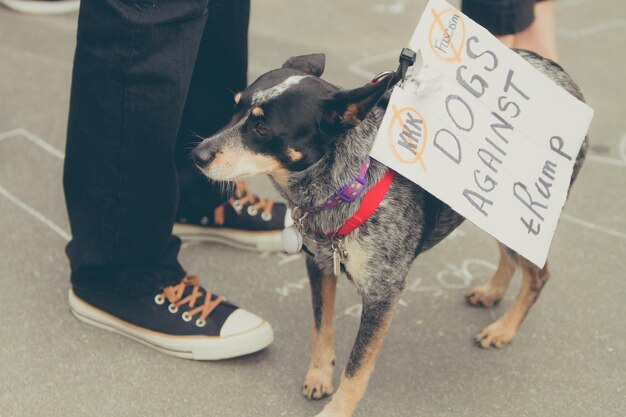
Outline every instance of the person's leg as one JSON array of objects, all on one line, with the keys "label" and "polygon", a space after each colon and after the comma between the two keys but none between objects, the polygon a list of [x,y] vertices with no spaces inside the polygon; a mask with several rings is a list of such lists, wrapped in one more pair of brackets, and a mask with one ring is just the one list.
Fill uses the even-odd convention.
[{"label": "person's leg", "polygon": [[286,205],[256,196],[248,191],[244,182],[237,183],[234,189],[209,181],[191,161],[190,152],[203,138],[211,136],[231,119],[234,107],[234,95],[246,87],[247,73],[247,38],[250,0],[211,0],[209,4],[209,14],[199,51],[183,116],[181,128],[176,147],[176,162],[179,174],[181,194],[174,233],[184,239],[188,239],[218,242],[239,248],[260,251],[282,251],[281,232],[291,220]]},{"label": "person's leg", "polygon": [[533,5],[536,0],[463,0],[461,10],[466,15],[489,31],[489,32],[498,37],[508,46],[510,46],[511,36],[529,27],[533,21],[534,17],[533,12]]},{"label": "person's leg", "polygon": [[558,57],[556,46],[553,8],[551,0],[462,0],[462,12],[484,27],[497,37],[506,46],[512,48],[526,49],[537,53],[543,57],[557,61]]},{"label": "person's leg", "polygon": [[121,333],[170,355],[194,359],[221,359],[255,352],[269,345],[273,338],[271,326],[259,317],[224,301],[221,297],[203,289],[197,277],[187,276],[177,260],[180,241],[171,234],[179,197],[174,147],[206,17],[207,0],[147,3],[108,0],[84,2],[80,12],[71,97],[64,179],[67,206],[73,237],[67,248],[72,272],[72,289],[68,292],[71,311],[80,320],[92,325]]},{"label": "person's leg", "polygon": [[176,145],[176,163],[178,171],[181,195],[177,218],[203,216],[223,202],[225,198],[222,188],[216,183],[209,181],[191,161],[190,152],[202,139],[208,137],[227,124],[232,116],[234,105],[233,97],[235,93],[243,90],[247,83],[248,39],[248,27],[250,7],[250,0],[213,0],[209,2],[208,15],[184,111],[179,135]]},{"label": "person's leg", "polygon": [[496,37],[503,43],[503,44],[509,48],[513,48],[514,47],[515,39],[515,35],[509,34],[511,35],[500,35]]},{"label": "person's leg", "polygon": [[173,150],[205,20],[206,1],[162,2],[156,8],[147,3],[110,0],[83,2],[80,12],[72,86],[64,178],[66,200],[73,237],[67,248],[72,270],[72,285],[79,290],[103,294],[140,295],[152,292],[179,281],[185,274],[177,260],[180,241],[171,234],[178,198],[178,187]]},{"label": "person's leg", "polygon": [[517,48],[530,50],[544,57],[558,62],[558,56],[556,44],[555,28],[555,24],[552,1],[548,0],[546,1],[538,1],[534,6],[534,11],[535,19],[530,27],[516,34],[513,47]]}]

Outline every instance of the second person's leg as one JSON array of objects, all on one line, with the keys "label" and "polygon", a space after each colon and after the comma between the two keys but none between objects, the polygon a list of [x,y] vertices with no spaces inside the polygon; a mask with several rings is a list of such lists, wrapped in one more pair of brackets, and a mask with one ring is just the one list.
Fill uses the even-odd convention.
[{"label": "second person's leg", "polygon": [[176,162],[179,174],[181,196],[174,233],[185,239],[215,241],[239,248],[264,251],[281,250],[280,233],[290,219],[285,205],[253,195],[246,188],[245,184],[241,182],[234,188],[211,182],[195,167],[190,158],[190,150],[204,138],[210,136],[228,123],[233,114],[235,93],[245,89],[247,82],[249,0],[213,0],[209,3],[207,23],[203,35],[186,103],[176,149]]}]

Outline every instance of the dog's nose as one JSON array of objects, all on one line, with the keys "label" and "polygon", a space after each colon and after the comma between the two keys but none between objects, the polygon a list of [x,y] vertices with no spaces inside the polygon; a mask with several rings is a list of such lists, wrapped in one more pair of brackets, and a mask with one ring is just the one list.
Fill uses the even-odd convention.
[{"label": "dog's nose", "polygon": [[214,150],[200,147],[196,147],[191,153],[192,159],[197,166],[202,169],[207,167],[214,159],[216,155],[216,151]]}]

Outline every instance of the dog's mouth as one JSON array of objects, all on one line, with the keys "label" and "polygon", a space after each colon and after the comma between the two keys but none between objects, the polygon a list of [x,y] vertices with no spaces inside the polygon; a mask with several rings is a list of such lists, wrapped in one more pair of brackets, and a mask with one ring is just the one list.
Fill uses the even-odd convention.
[{"label": "dog's mouth", "polygon": [[233,182],[249,178],[258,174],[251,172],[240,172],[235,174],[232,169],[228,169],[210,166],[207,168],[202,168],[200,169],[203,174],[210,179],[217,181],[222,181]]},{"label": "dog's mouth", "polygon": [[232,149],[223,148],[218,152],[213,160],[207,165],[203,167],[198,166],[203,174],[212,180],[221,181],[235,181],[255,176],[261,174],[270,174],[280,169],[282,164],[276,159],[267,155],[253,153],[242,148]]}]

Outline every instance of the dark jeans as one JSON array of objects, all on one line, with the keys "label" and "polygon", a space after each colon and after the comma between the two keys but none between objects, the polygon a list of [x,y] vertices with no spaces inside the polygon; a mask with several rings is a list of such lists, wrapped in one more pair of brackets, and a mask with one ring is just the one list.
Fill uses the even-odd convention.
[{"label": "dark jeans", "polygon": [[219,189],[200,174],[189,159],[189,153],[195,144],[228,122],[233,108],[233,92],[245,89],[247,68],[247,34],[249,15],[249,0],[211,0],[207,7],[208,0],[82,0],[73,73],[64,177],[65,196],[73,238],[65,250],[70,260],[72,285],[79,290],[106,295],[133,296],[156,293],[160,288],[176,283],[186,274],[177,259],[181,241],[171,233],[175,218],[191,212],[207,212],[223,201]]}]

